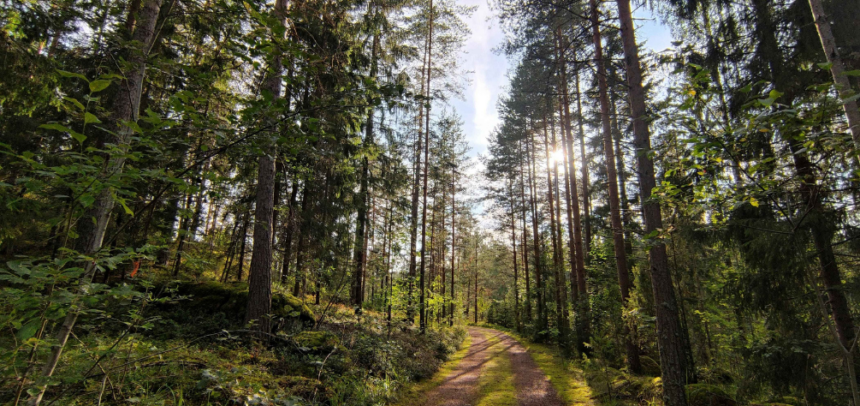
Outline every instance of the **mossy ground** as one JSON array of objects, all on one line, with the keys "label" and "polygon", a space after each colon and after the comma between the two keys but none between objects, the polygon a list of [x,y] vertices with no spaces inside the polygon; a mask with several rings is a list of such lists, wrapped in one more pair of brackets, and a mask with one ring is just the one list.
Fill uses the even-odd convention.
[{"label": "mossy ground", "polygon": [[593,393],[585,379],[584,372],[572,362],[561,356],[558,349],[549,345],[533,343],[512,331],[506,330],[504,331],[526,348],[535,362],[548,378],[556,391],[564,402],[568,405],[592,405],[596,404],[592,399]]},{"label": "mossy ground", "polygon": [[479,400],[476,406],[513,406],[517,404],[516,393],[514,382],[514,375],[511,362],[510,355],[504,342],[497,337],[492,335],[488,332],[484,332],[484,334],[490,344],[488,348],[490,354],[489,358],[484,366],[484,370],[479,381]]},{"label": "mossy ground", "polygon": [[432,378],[424,381],[413,383],[403,390],[400,399],[396,404],[402,406],[406,406],[418,404],[423,395],[442,384],[446,378],[455,370],[462,360],[467,354],[472,342],[471,336],[467,334],[460,344],[459,349],[451,356],[449,360],[442,365]]}]

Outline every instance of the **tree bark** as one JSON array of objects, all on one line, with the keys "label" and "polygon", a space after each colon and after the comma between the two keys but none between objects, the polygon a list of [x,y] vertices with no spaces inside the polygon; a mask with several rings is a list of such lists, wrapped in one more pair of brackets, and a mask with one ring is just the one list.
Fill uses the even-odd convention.
[{"label": "tree bark", "polygon": [[[630,283],[624,239],[624,231],[621,218],[615,158],[610,123],[610,111],[605,63],[603,59],[602,41],[599,28],[597,0],[591,0],[593,39],[597,68],[602,130],[609,194],[610,212],[615,259],[622,299],[622,306],[626,307],[626,303],[629,296],[629,289]],[[638,350],[630,338],[629,329],[625,324],[627,360],[632,372],[637,373],[641,371],[641,367],[639,363]]]},{"label": "tree bark", "polygon": [[[636,151],[641,203],[646,236],[662,230],[662,216],[659,205],[651,199],[652,190],[656,184],[653,161],[651,155],[650,135],[646,115],[645,97],[632,17],[629,0],[617,0],[625,59],[630,106],[634,133],[634,146]],[[682,406],[687,404],[685,389],[686,364],[683,360],[683,352],[678,312],[668,265],[668,259],[665,246],[660,238],[651,247],[649,252],[652,283],[656,305],[657,324],[664,391],[663,397],[666,405]]]},{"label": "tree bark", "polygon": [[[830,69],[833,79],[841,98],[845,99],[851,96],[853,93],[849,79],[845,74],[844,64],[836,46],[836,41],[826,14],[821,0],[808,0],[819,36],[827,61],[830,65]],[[849,129],[851,133],[854,144],[855,154],[860,150],[860,109],[858,109],[858,103],[854,100],[849,101],[843,101],[843,107],[847,118]]]},{"label": "tree bark", "polygon": [[544,331],[547,325],[544,296],[543,277],[542,279],[543,270],[541,258],[541,251],[537,212],[535,176],[535,167],[536,163],[535,150],[534,131],[532,128],[531,141],[531,145],[526,142],[526,152],[530,155],[529,166],[530,175],[529,178],[530,201],[532,212],[532,221],[533,243],[535,262],[535,279],[537,294],[537,308],[538,322],[537,331]]},{"label": "tree bark", "polygon": [[[560,235],[557,229],[560,227],[560,220],[557,224],[555,205],[554,184],[558,184],[553,180],[553,172],[557,175],[558,163],[552,163],[551,155],[555,150],[555,127],[544,114],[544,137],[546,161],[547,183],[548,208],[550,212],[550,229],[552,236],[551,240],[553,247],[553,271],[555,279],[556,315],[559,333],[559,343],[563,349],[567,347],[567,332],[568,328],[566,290],[567,292],[566,279],[561,269],[562,260]],[[547,126],[552,128],[553,142],[551,146],[547,131]],[[551,111],[551,103],[548,103],[547,109]],[[551,163],[554,168],[551,168]]]},{"label": "tree bark", "polygon": [[584,230],[584,235],[582,244],[583,254],[583,259],[585,263],[589,263],[590,248],[592,235],[590,216],[590,199],[588,165],[588,157],[585,147],[586,143],[582,113],[579,73],[577,69],[575,72],[575,80],[577,97],[576,101],[577,105],[577,117],[578,129],[582,162],[581,170],[583,197],[582,196],[584,222],[582,222]]},{"label": "tree bark", "polygon": [[[265,333],[271,332],[271,321],[267,316],[271,311],[272,285],[272,244],[274,212],[275,157],[265,152],[259,157],[255,210],[254,232],[251,264],[249,268],[249,295],[244,324],[255,323],[252,329]],[[283,66],[281,53],[276,42],[265,81],[261,86],[261,90],[270,92],[274,101],[280,98]],[[286,12],[288,0],[276,0],[274,13],[280,24],[285,24]],[[276,132],[272,131],[266,143],[273,149]],[[268,125],[275,126],[277,121],[271,118]]]},{"label": "tree bark", "polygon": [[[422,230],[421,262],[419,280],[420,297],[419,310],[419,325],[422,333],[426,331],[425,275],[426,257],[425,259],[426,245],[426,223],[427,201],[427,188],[429,160],[429,142],[430,112],[431,106],[429,98],[426,105],[425,124],[424,156],[423,183]],[[429,1],[429,28],[427,44],[427,61],[426,84],[426,92],[428,99],[431,93],[432,55],[433,27],[433,0]]]},{"label": "tree bark", "polygon": [[[366,261],[366,244],[365,231],[367,220],[367,211],[369,168],[369,159],[365,156],[362,161],[360,188],[357,198],[358,202],[356,233],[356,239],[353,258],[355,267],[354,266],[350,298],[353,306],[359,309],[362,305],[362,296],[363,277],[365,273]],[[371,107],[365,128],[365,138],[364,143],[367,145],[373,145],[374,141],[374,122],[373,118],[374,110]],[[371,59],[370,77],[375,78],[377,74],[377,58],[379,39],[378,34],[373,36]]]}]

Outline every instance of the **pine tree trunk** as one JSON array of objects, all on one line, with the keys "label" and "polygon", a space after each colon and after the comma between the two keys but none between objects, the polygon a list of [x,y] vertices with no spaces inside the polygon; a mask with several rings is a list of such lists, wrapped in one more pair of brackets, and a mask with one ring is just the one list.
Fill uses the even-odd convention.
[{"label": "pine tree trunk", "polygon": [[[605,63],[603,59],[602,43],[598,22],[598,9],[596,0],[591,0],[593,40],[597,70],[603,142],[604,143],[605,163],[608,178],[610,211],[615,259],[622,299],[622,306],[626,307],[626,303],[629,296],[630,283],[624,237],[624,231],[621,217],[615,158],[610,123],[610,111]],[[641,371],[638,351],[630,335],[629,329],[625,324],[627,361],[632,372],[637,373]]]},{"label": "pine tree trunk", "polygon": [[[839,92],[841,98],[845,99],[849,97],[853,94],[848,76],[845,75],[845,70],[843,62],[837,48],[836,41],[822,3],[821,0],[808,0],[827,61],[830,65],[831,74]],[[845,112],[855,148],[855,155],[860,149],[860,109],[858,109],[858,103],[854,100],[843,102],[843,107]]]},{"label": "pine tree trunk", "polygon": [[[651,199],[651,193],[656,184],[653,161],[651,157],[650,135],[646,116],[645,93],[642,84],[641,70],[629,0],[617,0],[629,93],[629,101],[633,123],[635,154],[637,158],[637,169],[639,177],[641,206],[646,235],[662,230],[662,216],[659,205]],[[687,404],[685,389],[686,367],[683,357],[682,335],[677,306],[668,265],[668,259],[665,246],[659,238],[650,248],[649,255],[653,290],[656,305],[657,325],[664,391],[663,396],[665,404],[671,406],[682,406]]]},{"label": "pine tree trunk", "polygon": [[[427,203],[427,192],[429,157],[429,143],[430,111],[431,105],[429,100],[426,102],[424,152],[423,185],[422,219],[421,238],[422,242],[421,251],[421,257],[419,281],[420,296],[419,311],[419,325],[422,333],[426,331],[425,275],[426,257],[426,225]],[[429,26],[427,44],[426,94],[429,99],[431,92],[432,58],[433,24],[433,0],[429,1]]]},{"label": "pine tree trunk", "polygon": [[514,201],[513,180],[509,178],[509,191],[508,195],[509,199],[511,214],[511,236],[513,255],[514,274],[513,283],[513,287],[515,299],[515,305],[514,309],[515,315],[515,328],[518,333],[521,329],[518,282],[518,265],[517,244],[516,221]]},{"label": "pine tree trunk", "polygon": [[583,122],[580,87],[579,73],[577,69],[575,73],[575,79],[577,98],[577,118],[582,164],[581,170],[583,197],[582,197],[584,221],[583,222],[584,233],[582,245],[583,253],[583,259],[585,263],[589,262],[590,249],[592,234],[590,218],[590,198],[588,168],[589,163],[585,148],[586,142]]},{"label": "pine tree trunk", "polygon": [[281,283],[286,284],[290,270],[292,243],[294,232],[294,214],[296,206],[296,202],[298,189],[298,180],[296,177],[292,183],[292,189],[289,202],[287,218],[286,218],[284,226],[284,235],[283,264],[281,275]]},{"label": "pine tree trunk", "polygon": [[540,238],[538,225],[537,204],[536,200],[535,169],[536,162],[535,149],[534,131],[532,131],[531,138],[531,144],[526,143],[526,152],[530,155],[529,166],[530,175],[529,177],[530,203],[532,211],[532,220],[533,242],[535,265],[535,279],[537,294],[537,303],[538,307],[537,312],[538,320],[537,331],[544,331],[547,325],[544,296],[543,279],[542,275],[543,271],[541,256]]},{"label": "pine tree trunk", "polygon": [[522,148],[523,140],[518,143],[518,149],[520,157],[519,173],[520,175],[520,200],[522,207],[522,247],[524,271],[526,289],[525,296],[525,321],[530,324],[532,316],[530,278],[527,243],[526,209],[525,186],[523,163],[527,158]]},{"label": "pine tree trunk", "polygon": [[[272,239],[274,228],[274,208],[275,158],[267,153],[266,149],[259,158],[257,179],[252,257],[249,269],[249,293],[244,324],[255,323],[252,329],[265,333],[271,332],[271,321],[267,316],[271,311],[272,285]],[[282,56],[276,43],[266,78],[260,90],[270,92],[274,101],[281,97],[281,77],[283,69]],[[285,23],[288,0],[277,0],[273,12],[281,25]],[[267,142],[274,149],[274,137],[278,131],[274,130],[269,135]],[[270,119],[267,124],[275,128],[277,120]]]},{"label": "pine tree trunk", "polygon": [[451,258],[450,296],[449,322],[449,326],[453,326],[454,320],[454,310],[455,288],[455,262],[456,240],[456,200],[457,182],[455,170],[456,169],[452,168],[452,198],[451,202],[452,208],[452,212],[451,231],[452,235]]},{"label": "pine tree trunk", "polygon": [[[363,276],[365,272],[366,262],[366,244],[365,231],[367,220],[367,211],[369,168],[369,160],[365,156],[362,161],[360,188],[357,198],[357,203],[358,209],[357,214],[356,239],[353,259],[355,266],[353,273],[351,294],[350,296],[352,305],[359,309],[362,305],[362,296]],[[374,141],[374,122],[373,118],[374,110],[371,108],[367,121],[365,129],[365,138],[364,143],[367,145],[373,145]],[[370,77],[375,79],[377,72],[377,56],[379,40],[378,35],[374,35],[372,47]]]},{"label": "pine tree trunk", "polygon": [[[576,168],[574,158],[573,138],[571,126],[567,77],[567,61],[565,55],[566,44],[559,28],[557,32],[558,39],[557,50],[560,66],[560,86],[562,93],[562,98],[560,106],[560,114],[563,118],[562,136],[566,151],[567,164],[565,171],[568,192],[565,197],[567,202],[567,214],[569,226],[570,263],[571,269],[571,291],[574,292],[573,299],[577,314],[576,320],[577,340],[577,346],[580,352],[588,351],[585,344],[590,338],[590,308],[586,282],[585,265],[586,248],[583,244],[582,227],[576,177]],[[587,174],[583,170],[583,180],[587,183]]]},{"label": "pine tree trunk", "polygon": [[[559,343],[562,348],[567,348],[568,327],[566,294],[567,288],[564,273],[561,269],[562,260],[561,257],[561,244],[559,232],[560,220],[557,224],[556,209],[556,201],[554,193],[554,185],[557,185],[553,178],[553,171],[557,179],[558,171],[557,173],[558,163],[553,163],[554,169],[551,166],[551,155],[555,150],[555,125],[544,116],[544,137],[546,161],[548,208],[550,212],[550,229],[552,236],[551,240],[553,247],[553,271],[555,279],[556,313],[556,320],[559,333]],[[552,134],[553,142],[551,147],[547,132],[547,127],[552,128]],[[551,103],[547,107],[551,112]]]}]

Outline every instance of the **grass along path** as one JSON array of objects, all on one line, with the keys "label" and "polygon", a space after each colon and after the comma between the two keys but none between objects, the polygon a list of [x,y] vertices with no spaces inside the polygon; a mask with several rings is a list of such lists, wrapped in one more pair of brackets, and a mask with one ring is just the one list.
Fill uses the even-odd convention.
[{"label": "grass along path", "polygon": [[[535,353],[506,333],[488,328],[470,327],[468,343],[429,381],[415,386],[399,404],[404,405],[446,406],[557,406],[591,404],[587,392],[570,392],[570,388],[565,388],[563,382],[570,382],[566,370],[560,370],[554,363],[552,353],[541,350]],[[543,366],[549,366],[555,377],[546,375]],[[583,399],[577,402],[567,402],[568,399]],[[582,380],[580,386],[587,388]],[[533,359],[532,355],[537,355],[539,359]]]}]

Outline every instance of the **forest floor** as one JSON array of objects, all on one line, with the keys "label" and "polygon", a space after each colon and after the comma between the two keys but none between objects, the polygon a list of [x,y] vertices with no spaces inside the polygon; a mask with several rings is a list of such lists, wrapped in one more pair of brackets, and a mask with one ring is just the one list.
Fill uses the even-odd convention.
[{"label": "forest floor", "polygon": [[[581,381],[574,387],[586,390],[573,392],[560,388],[561,393],[555,389],[561,383],[558,376],[547,375],[543,369],[554,369],[549,365],[540,365],[532,356],[532,351],[506,333],[493,329],[478,327],[470,327],[468,343],[431,381],[431,385],[423,385],[414,396],[408,396],[409,403],[427,406],[464,406],[501,405],[548,406],[583,405],[592,404],[585,382]],[[537,361],[546,361],[537,353]],[[564,386],[571,383],[564,378]]]}]

